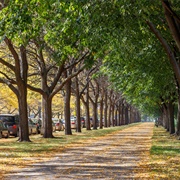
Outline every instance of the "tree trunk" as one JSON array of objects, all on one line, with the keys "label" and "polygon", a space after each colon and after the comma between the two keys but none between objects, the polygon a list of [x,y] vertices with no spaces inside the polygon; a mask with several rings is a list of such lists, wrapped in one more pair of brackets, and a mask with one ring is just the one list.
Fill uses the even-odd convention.
[{"label": "tree trunk", "polygon": [[180,95],[179,93],[178,100],[178,106],[177,119],[177,128],[176,133],[179,137],[180,135]]},{"label": "tree trunk", "polygon": [[164,124],[163,122],[164,126],[164,127],[168,132],[169,130],[169,116],[168,112],[166,108],[164,108],[163,119]]},{"label": "tree trunk", "polygon": [[[84,104],[86,108],[86,130],[91,130],[90,118],[89,103],[89,84],[87,85],[86,94],[86,102],[84,102]],[[89,81],[89,77],[88,76],[87,81]]]},{"label": "tree trunk", "polygon": [[121,125],[124,125],[125,124],[124,111],[124,104],[122,102],[121,111]]},{"label": "tree trunk", "polygon": [[107,117],[108,113],[106,112],[108,112],[108,108],[107,97],[107,92],[105,92],[105,96],[104,103],[105,101],[104,114],[104,127],[107,127]]},{"label": "tree trunk", "polygon": [[16,94],[18,100],[19,110],[20,121],[19,132],[19,140],[17,141],[30,141],[29,137],[28,124],[28,119],[27,100],[27,83],[28,65],[27,58],[26,49],[22,44],[20,47],[20,54],[16,52],[16,51],[11,41],[6,36],[4,40],[6,44],[14,59],[14,66],[15,68],[13,70],[16,78],[17,86],[17,87],[14,86],[10,83],[8,83],[8,85],[12,91]]},{"label": "tree trunk", "polygon": [[136,122],[141,122],[141,115],[139,111],[137,111],[138,117],[138,121]]},{"label": "tree trunk", "polygon": [[125,123],[126,125],[130,122],[129,121],[128,108],[129,107],[125,107]]},{"label": "tree trunk", "polygon": [[65,135],[72,135],[71,126],[70,118],[71,114],[70,110],[70,106],[71,90],[71,80],[69,80],[69,82],[68,80],[64,86],[65,90],[64,106],[64,110],[65,122]]},{"label": "tree trunk", "polygon": [[90,119],[89,105],[89,103],[86,103],[86,107],[85,105],[86,111],[86,130],[91,130]]},{"label": "tree trunk", "polygon": [[118,112],[118,124],[116,125],[120,126],[121,124],[121,103],[119,101]]},{"label": "tree trunk", "polygon": [[112,119],[111,117],[112,121],[111,123],[113,127],[114,125],[115,127],[115,123],[114,112],[114,102],[111,107],[112,107],[111,112],[112,116],[111,114]]},{"label": "tree trunk", "polygon": [[[28,120],[27,97],[27,80],[28,66],[26,50],[24,46],[21,46],[20,49],[21,58],[15,58],[16,70],[16,79],[19,93],[18,94],[19,108],[20,122],[20,126],[19,141],[30,141],[29,136],[28,124]],[[11,50],[15,52],[11,45]]]},{"label": "tree trunk", "polygon": [[171,8],[169,3],[168,0],[162,0],[162,5],[164,9],[166,20],[168,24],[169,28],[173,38],[175,41],[180,52],[180,28],[179,30],[180,23],[179,18]]},{"label": "tree trunk", "polygon": [[80,115],[81,117],[80,108],[80,97],[78,80],[77,75],[75,78],[76,94],[75,92],[76,98],[76,115],[77,127],[76,131],[79,132],[81,132],[81,119]]},{"label": "tree trunk", "polygon": [[108,114],[107,127],[110,127],[111,125],[111,105],[109,105],[108,108]]},{"label": "tree trunk", "polygon": [[119,125],[118,124],[118,107],[116,107],[115,112],[115,126]]},{"label": "tree trunk", "polygon": [[79,94],[76,94],[76,115],[77,127],[76,131],[79,132],[81,132],[81,123],[80,110],[80,99]]},{"label": "tree trunk", "polygon": [[18,141],[23,142],[21,141],[26,141],[30,142],[29,135],[28,125],[28,121],[27,104],[27,89],[25,85],[22,85],[19,89],[19,98],[18,96],[19,110],[20,121],[19,128],[19,137]]},{"label": "tree trunk", "polygon": [[93,103],[92,102],[93,108],[93,129],[96,130],[97,130],[97,124],[98,120],[97,115],[97,102]]},{"label": "tree trunk", "polygon": [[42,133],[44,138],[53,138],[52,129],[52,99],[48,97],[50,96],[48,94],[44,94],[43,96],[43,100],[44,106],[43,104],[44,110],[44,117],[43,122],[44,120],[43,124],[44,122],[44,132]]},{"label": "tree trunk", "polygon": [[103,98],[101,98],[100,103],[100,121],[99,128],[102,129],[103,127]]},{"label": "tree trunk", "polygon": [[169,114],[168,112],[169,116],[169,132],[170,134],[174,134],[175,132],[174,116],[174,106],[171,100],[168,104],[168,108]]}]

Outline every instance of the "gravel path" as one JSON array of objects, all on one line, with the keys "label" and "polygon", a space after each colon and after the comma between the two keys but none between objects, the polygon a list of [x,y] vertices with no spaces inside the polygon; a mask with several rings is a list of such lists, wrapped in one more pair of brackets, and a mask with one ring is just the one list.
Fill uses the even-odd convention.
[{"label": "gravel path", "polygon": [[153,131],[154,123],[143,123],[137,125],[133,127],[128,128],[118,132],[96,140],[90,143],[86,142],[81,146],[74,146],[66,149],[63,153],[59,154],[55,154],[51,160],[29,165],[28,167],[17,170],[6,176],[5,180],[51,180],[55,179],[66,180],[74,180],[78,179],[87,180],[87,179],[94,180],[120,180],[127,179],[125,180],[138,179],[149,179],[147,173],[146,175],[145,169],[141,169],[140,164],[148,162],[149,158],[149,150],[151,146],[151,139]]}]

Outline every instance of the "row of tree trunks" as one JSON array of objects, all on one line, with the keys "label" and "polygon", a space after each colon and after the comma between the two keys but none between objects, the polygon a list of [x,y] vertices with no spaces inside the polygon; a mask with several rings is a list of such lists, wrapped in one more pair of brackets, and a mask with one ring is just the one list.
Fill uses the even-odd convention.
[{"label": "row of tree trunks", "polygon": [[[112,89],[108,90],[108,84],[107,86],[103,85],[108,81],[104,82],[103,80],[107,78],[104,77],[98,77],[97,79],[93,79],[91,83],[87,83],[86,88],[86,89],[81,97],[81,99],[84,105],[86,112],[86,129],[90,131],[90,117],[93,117],[93,129],[97,129],[98,124],[100,129],[104,127],[117,126],[129,124],[129,123],[140,122],[141,120],[139,113],[136,109],[130,106],[121,96],[121,94],[115,93]],[[92,109],[92,114],[90,114],[90,109],[89,111],[90,106]],[[90,80],[88,76],[87,78],[87,82],[91,81]],[[75,113],[78,114],[80,113]]]},{"label": "row of tree trunks", "polygon": [[169,102],[165,103],[163,103],[162,109],[161,113],[162,112],[161,118],[159,119],[162,119],[162,123],[159,122],[159,124],[163,125],[163,126],[170,134],[174,134],[175,132],[175,127],[174,112],[174,102],[170,100]]},{"label": "row of tree trunks", "polygon": [[[165,51],[168,57],[170,62],[176,78],[175,79],[177,82],[177,87],[178,87],[180,87],[180,66],[178,62],[177,61],[176,52],[174,52],[174,49],[172,49],[170,45],[173,42],[167,42],[166,40],[159,31],[158,31],[153,23],[149,21],[147,21],[147,23],[150,28],[150,29],[155,35],[161,44]],[[166,20],[169,27],[169,29],[172,35],[172,38],[176,44],[177,49],[179,49],[178,51],[180,51],[180,20],[179,16],[174,12],[168,0],[161,0],[162,6],[163,7]],[[161,125],[162,124],[172,135],[175,131],[174,120],[174,105],[170,100],[167,104],[163,104],[162,111],[161,119],[160,117],[159,120],[162,119]],[[180,96],[178,96],[178,107],[177,122],[178,120],[177,127],[177,132],[176,132],[179,136],[180,128],[180,108],[179,104],[180,100]],[[178,88],[178,92],[179,92],[179,88]]]}]

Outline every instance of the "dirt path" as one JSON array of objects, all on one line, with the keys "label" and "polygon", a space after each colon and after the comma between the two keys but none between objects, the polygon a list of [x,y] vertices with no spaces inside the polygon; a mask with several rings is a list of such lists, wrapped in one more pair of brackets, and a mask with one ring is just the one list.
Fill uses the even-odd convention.
[{"label": "dirt path", "polygon": [[129,179],[127,180],[136,179],[149,179],[144,169],[142,170],[139,164],[148,162],[149,154],[149,150],[151,146],[151,139],[153,131],[153,123],[145,123],[132,127],[128,128],[117,133],[101,138],[90,143],[86,142],[81,146],[74,146],[65,150],[62,154],[56,154],[51,160],[30,165],[26,168],[19,169],[19,170],[7,175],[5,179],[7,180],[11,179],[16,180],[16,179],[27,180],[51,180],[55,179],[66,180],[74,180],[78,179],[87,180],[87,179],[94,180],[118,180]]}]

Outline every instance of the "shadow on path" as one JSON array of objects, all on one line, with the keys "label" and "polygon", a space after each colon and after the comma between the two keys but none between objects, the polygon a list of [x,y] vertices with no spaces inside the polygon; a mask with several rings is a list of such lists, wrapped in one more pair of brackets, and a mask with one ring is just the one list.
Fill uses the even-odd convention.
[{"label": "shadow on path", "polygon": [[148,175],[145,171],[140,169],[139,163],[146,162],[149,160],[149,150],[151,146],[151,139],[153,132],[154,123],[142,123],[142,124],[122,130],[115,134],[110,135],[99,139],[90,143],[85,143],[85,145],[79,146],[74,145],[74,146],[66,149],[63,153],[59,154],[55,154],[51,160],[30,165],[28,167],[20,169],[9,174],[5,178],[5,180],[15,179],[28,180],[51,180],[55,179],[68,180],[85,179],[98,180],[96,179],[118,180],[129,179],[127,180],[136,179],[141,179],[137,174],[142,171],[142,178],[148,179]]}]

